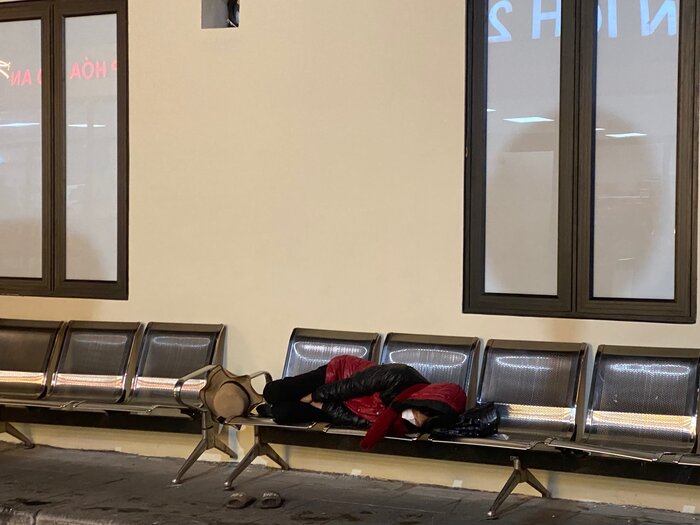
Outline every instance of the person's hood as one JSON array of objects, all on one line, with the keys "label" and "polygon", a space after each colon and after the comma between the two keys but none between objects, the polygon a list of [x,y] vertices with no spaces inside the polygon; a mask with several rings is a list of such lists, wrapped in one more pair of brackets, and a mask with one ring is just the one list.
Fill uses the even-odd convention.
[{"label": "person's hood", "polygon": [[423,385],[421,389],[414,392],[404,400],[394,402],[391,407],[400,412],[408,408],[415,408],[419,409],[424,408],[439,415],[446,416],[456,416],[464,411],[466,407],[467,396],[463,389],[458,385],[453,383],[436,383]]},{"label": "person's hood", "polygon": [[449,383],[424,384],[420,383],[407,388],[396,397],[393,403],[380,414],[361,442],[361,447],[366,450],[370,449],[387,434],[401,435],[406,434],[409,430],[401,416],[402,411],[408,408],[427,409],[436,416],[431,419],[427,426],[421,427],[422,432],[438,426],[451,426],[466,406],[466,395],[463,389],[456,384]]}]

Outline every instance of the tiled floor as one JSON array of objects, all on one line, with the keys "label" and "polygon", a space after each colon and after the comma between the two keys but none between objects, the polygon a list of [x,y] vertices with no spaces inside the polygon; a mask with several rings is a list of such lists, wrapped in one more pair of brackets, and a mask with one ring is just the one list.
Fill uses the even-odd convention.
[{"label": "tiled floor", "polygon": [[[259,509],[255,504],[243,510],[232,510],[224,507],[229,494],[223,490],[223,482],[231,467],[225,464],[200,463],[196,465],[185,483],[178,487],[169,486],[168,481],[180,466],[180,460],[148,458],[122,454],[65,450],[43,447],[27,450],[0,442],[0,525],[137,524],[302,524],[467,525],[486,522],[485,514],[496,494],[387,481],[294,471],[284,472],[254,466],[239,478],[238,488],[256,497],[266,490],[277,490],[286,500],[282,508],[271,510]],[[700,524],[700,516],[635,508],[513,496],[507,502],[498,524],[637,525]]]}]

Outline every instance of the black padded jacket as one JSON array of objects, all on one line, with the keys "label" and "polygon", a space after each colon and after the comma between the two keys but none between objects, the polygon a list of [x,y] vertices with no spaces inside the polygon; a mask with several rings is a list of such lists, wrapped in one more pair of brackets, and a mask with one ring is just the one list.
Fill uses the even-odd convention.
[{"label": "black padded jacket", "polygon": [[347,408],[341,401],[372,395],[378,393],[383,405],[388,407],[393,401],[396,396],[406,389],[417,384],[426,384],[430,382],[417,371],[408,365],[396,363],[373,366],[359,371],[345,379],[325,384],[317,388],[312,395],[314,401],[323,403],[323,410],[331,416],[334,424],[345,426],[353,426],[363,428],[369,426],[368,421]]},{"label": "black padded jacket", "polygon": [[356,414],[351,411],[340,401],[324,401],[321,409],[328,414],[332,419],[332,424],[341,427],[349,427],[365,429],[370,427],[369,421]]}]

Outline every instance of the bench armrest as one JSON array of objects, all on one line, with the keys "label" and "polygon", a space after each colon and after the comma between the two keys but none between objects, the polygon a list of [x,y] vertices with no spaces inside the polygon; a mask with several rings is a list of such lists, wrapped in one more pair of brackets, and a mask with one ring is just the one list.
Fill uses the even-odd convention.
[{"label": "bench armrest", "polygon": [[201,407],[197,407],[189,404],[183,401],[182,396],[182,390],[186,382],[208,372],[219,365],[207,365],[184,376],[178,379],[173,389],[173,394],[177,402],[182,405],[197,410],[201,410]]},{"label": "bench armrest", "polygon": [[272,377],[270,373],[266,371],[256,371],[248,376],[252,379],[256,378],[260,376],[264,376],[266,384],[272,381]]}]

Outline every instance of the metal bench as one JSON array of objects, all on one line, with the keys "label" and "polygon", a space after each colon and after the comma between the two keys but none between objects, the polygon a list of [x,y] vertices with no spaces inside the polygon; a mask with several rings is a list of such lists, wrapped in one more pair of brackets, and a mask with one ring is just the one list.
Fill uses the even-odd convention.
[{"label": "metal bench", "polygon": [[[295,376],[315,369],[327,363],[335,356],[350,355],[374,361],[377,357],[380,340],[379,334],[372,333],[295,328],[290,337],[282,377]],[[231,424],[237,427],[252,426],[254,433],[254,442],[251,448],[236,466],[225,482],[225,488],[232,488],[233,482],[257,457],[266,456],[276,463],[284,470],[289,470],[289,466],[266,441],[261,439],[258,428],[267,426],[302,431],[323,431],[330,425],[311,422],[307,424],[293,425],[278,425],[272,419],[259,417],[236,418]]]},{"label": "metal bench", "polygon": [[[60,329],[60,323],[45,325],[30,324],[36,352],[28,357],[39,363],[41,342],[46,346],[42,364],[44,372],[39,374],[41,367],[37,363],[32,369],[34,386],[21,389],[20,381],[9,382],[9,378],[17,378],[18,370],[0,372],[0,406],[41,408],[69,412],[97,412],[109,415],[100,421],[108,425],[120,413],[130,416],[157,416],[189,422],[197,416],[201,419],[201,439],[174,479],[174,483],[179,483],[183,475],[207,449],[216,448],[234,458],[238,456],[218,437],[218,427],[199,399],[199,392],[206,382],[206,373],[222,361],[224,338],[224,325],[214,325],[151,323],[145,329],[141,323],[72,322]],[[19,344],[18,329],[0,326],[0,341],[7,341],[5,348]],[[0,365],[7,353],[0,343]],[[50,345],[46,332],[57,331]],[[2,424],[17,436],[16,428]],[[22,439],[27,445],[31,443],[24,435]],[[20,368],[10,360],[8,366]]]},{"label": "metal bench", "polygon": [[[679,403],[692,403],[688,410],[679,412],[670,420],[672,429],[679,420],[685,425],[683,445],[654,463],[630,461],[629,449],[625,456],[580,453],[567,453],[566,448],[579,449],[576,435],[585,433],[586,408],[584,403],[589,352],[586,343],[548,343],[494,340],[487,343],[476,390],[479,403],[494,402],[501,417],[501,435],[483,439],[447,439],[423,435],[414,440],[384,439],[370,453],[498,465],[512,464],[514,471],[489,510],[489,516],[494,517],[509,494],[521,483],[530,483],[545,496],[549,493],[522,464],[550,471],[590,474],[696,485],[700,484],[700,455],[692,453],[696,435],[691,423],[696,421],[697,372],[698,360],[696,353],[690,352],[682,368],[661,370],[666,375],[677,379],[687,373],[684,385],[690,385]],[[329,430],[329,425],[307,429],[284,427],[275,424],[256,427],[256,439],[263,447],[273,443],[322,449],[358,451],[362,431],[350,432],[345,429]],[[388,362],[392,340],[399,342],[401,336],[388,336],[381,362]],[[228,488],[242,469],[237,468],[227,483]],[[409,364],[419,366],[421,357],[414,357]],[[666,355],[670,349],[662,349],[662,355]],[[632,399],[640,394],[633,390]],[[670,395],[676,397],[675,391],[671,388]],[[657,426],[665,426],[661,418]],[[602,354],[610,353],[605,346]]]},{"label": "metal bench", "polygon": [[[476,390],[479,358],[480,342],[479,338],[448,336],[391,333],[386,336],[380,358],[380,364],[401,363],[413,367],[432,383],[457,383],[468,393],[468,403],[474,404],[473,398]],[[329,425],[324,428],[324,432],[331,434],[359,435],[363,436],[367,431],[360,429],[340,428]],[[389,437],[386,439],[413,440],[419,439],[420,434],[414,434],[404,437]]]},{"label": "metal bench", "polygon": [[[577,408],[583,395],[585,385],[582,376],[585,369],[587,347],[586,343],[560,343],[525,341],[489,340],[485,350],[477,397],[480,404],[494,402],[500,416],[499,435],[486,438],[430,438],[434,442],[511,449],[516,452],[542,448],[553,436],[570,441],[575,434]],[[515,452],[512,458],[514,470],[494,502],[487,515],[494,517],[505,500],[520,483],[528,483],[545,497],[549,497],[549,492],[522,463],[521,459]]]},{"label": "metal bench", "polygon": [[202,437],[173,480],[174,485],[181,483],[182,477],[204,452],[212,448],[220,450],[235,460],[238,456],[219,436],[219,426],[202,404],[198,394],[206,383],[207,372],[222,362],[225,330],[224,325],[150,323],[145,332],[131,390],[124,404],[124,409],[133,412],[153,413],[158,410],[172,410],[191,409],[201,414]]},{"label": "metal bench", "polygon": [[699,349],[687,349],[600,345],[596,356],[589,405],[586,413],[585,428],[578,441],[572,442],[557,439],[550,441],[549,446],[606,456],[612,456],[647,462],[672,461],[686,465],[695,465],[693,453],[697,439]]},{"label": "metal bench", "polygon": [[[45,394],[50,375],[51,358],[57,342],[62,338],[65,325],[61,322],[28,321],[18,320],[0,320],[0,398],[8,397],[30,401],[39,399]],[[0,433],[7,433],[18,439],[28,448],[35,446],[32,441],[9,422],[0,421]]]},{"label": "metal bench", "polygon": [[[505,464],[510,456],[514,470],[488,513],[493,518],[509,494],[521,483],[529,483],[546,497],[549,493],[523,464],[524,460],[545,469],[611,475],[695,484],[700,483],[700,456],[697,452],[700,349],[683,349],[601,346],[595,359],[589,406],[583,407],[588,346],[582,343],[554,343],[490,340],[485,347],[479,377],[480,346],[477,338],[389,334],[379,356],[379,334],[297,329],[290,336],[283,376],[297,375],[327,363],[333,356],[349,354],[383,363],[401,362],[414,367],[433,382],[458,382],[469,394],[469,404],[494,402],[501,418],[500,434],[494,437],[445,439],[427,435],[382,440],[375,453]],[[110,421],[119,412],[138,418],[162,414],[199,424],[195,417],[200,415],[202,438],[175,478],[176,484],[206,449],[216,448],[237,457],[219,438],[216,425],[198,398],[208,371],[222,360],[224,326],[150,323],[145,331],[140,323],[50,323],[0,320],[0,410],[5,405],[39,407],[54,412],[102,411]],[[233,423],[237,428],[248,425],[254,428],[254,445],[226,480],[227,488],[257,456],[267,456],[286,470],[290,466],[271,448],[271,443],[357,451],[362,430],[335,428],[330,424],[279,425],[263,417],[236,418]],[[2,418],[0,428],[32,447],[31,441]],[[584,453],[576,455],[555,453],[569,450]]]}]

